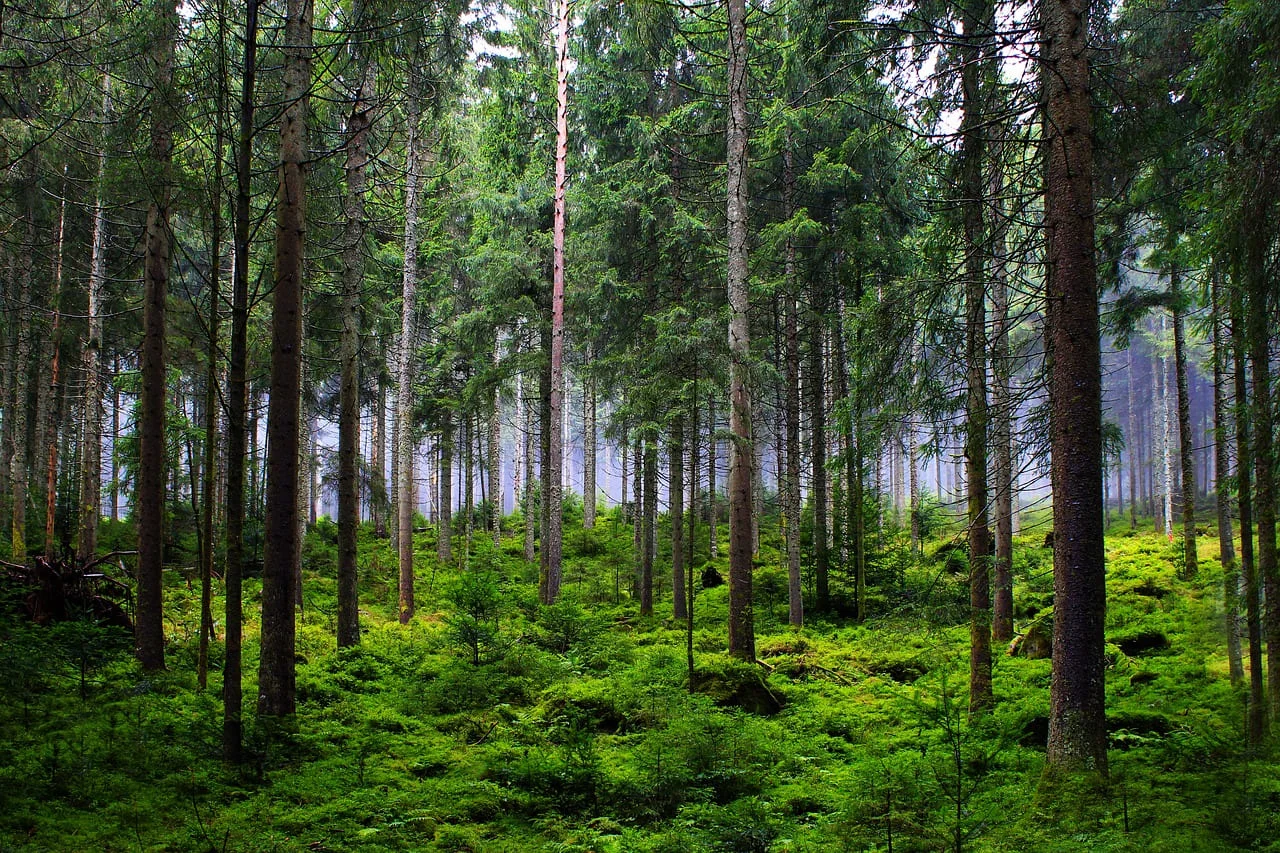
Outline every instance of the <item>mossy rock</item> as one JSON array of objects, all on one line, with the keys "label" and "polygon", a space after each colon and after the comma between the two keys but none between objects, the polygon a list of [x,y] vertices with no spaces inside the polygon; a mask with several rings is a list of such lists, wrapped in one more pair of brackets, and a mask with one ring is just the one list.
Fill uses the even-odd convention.
[{"label": "mossy rock", "polygon": [[1019,656],[1034,660],[1051,658],[1053,637],[1053,607],[1049,606],[1037,614],[1012,641],[1007,650],[1008,656]]},{"label": "mossy rock", "polygon": [[911,684],[929,672],[929,668],[922,660],[893,658],[874,660],[866,665],[867,671],[873,674],[887,677],[900,684]]},{"label": "mossy rock", "polygon": [[757,666],[748,663],[733,662],[700,670],[697,674],[694,688],[697,692],[707,696],[719,707],[736,707],[748,712],[762,716],[771,716],[781,711],[785,704],[785,697],[770,688],[763,673]]},{"label": "mossy rock", "polygon": [[1124,636],[1113,638],[1112,642],[1128,657],[1137,657],[1165,652],[1170,649],[1170,640],[1160,631],[1141,631]]}]

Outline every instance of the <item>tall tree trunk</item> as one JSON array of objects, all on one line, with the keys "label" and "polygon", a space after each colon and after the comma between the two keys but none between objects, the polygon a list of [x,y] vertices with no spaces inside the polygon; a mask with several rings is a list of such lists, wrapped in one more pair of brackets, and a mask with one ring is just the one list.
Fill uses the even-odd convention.
[{"label": "tall tree trunk", "polygon": [[[89,274],[87,284],[87,333],[82,359],[85,378],[83,413],[84,418],[81,448],[81,483],[79,501],[79,528],[77,556],[81,562],[88,562],[96,552],[101,506],[103,400],[101,356],[103,327],[101,311],[101,291],[105,281],[106,247],[106,215],[103,201],[107,158],[105,143],[99,150],[91,242]],[[110,113],[110,75],[103,73],[103,96],[101,114],[108,121]]]},{"label": "tall tree trunk", "polygon": [[272,717],[292,716],[295,711],[295,623],[296,561],[299,550],[299,469],[301,428],[303,303],[302,298],[306,220],[306,186],[308,95],[311,83],[312,0],[288,0],[285,23],[284,110],[280,134],[280,169],[275,246],[275,279],[272,318],[272,355],[267,434],[267,473],[262,598],[261,660],[259,670],[259,714]]},{"label": "tall tree trunk", "polygon": [[439,445],[439,482],[438,493],[439,511],[437,557],[441,564],[448,564],[452,559],[452,529],[454,497],[452,472],[455,453],[455,426],[452,410],[446,410],[443,415]]},{"label": "tall tree trunk", "polygon": [[684,593],[686,564],[683,544],[684,540],[684,419],[683,415],[677,415],[672,425],[671,439],[668,448],[670,510],[672,561],[673,617],[678,620],[687,620],[687,604]]},{"label": "tall tree trunk", "polygon": [[646,436],[643,441],[643,499],[641,527],[642,534],[641,559],[640,615],[645,616],[653,616],[653,592],[654,580],[653,575],[656,545],[657,467],[657,453],[656,442],[652,437]]},{"label": "tall tree trunk", "polygon": [[1093,131],[1090,111],[1086,0],[1040,0],[1045,115],[1043,122],[1046,154],[1045,219],[1048,230],[1046,300],[1051,359],[1050,380],[1055,603],[1048,762],[1056,768],[1107,771],[1105,703],[1105,556],[1102,523],[1101,367],[1095,251],[1093,183]]},{"label": "tall tree trunk", "polygon": [[1183,309],[1177,302],[1181,294],[1180,271],[1176,266],[1170,271],[1170,288],[1175,300],[1171,310],[1173,327],[1177,418],[1179,438],[1179,456],[1181,472],[1181,503],[1183,530],[1184,567],[1183,574],[1186,579],[1193,579],[1198,571],[1197,542],[1195,519],[1196,482],[1195,471],[1195,448],[1192,436],[1187,360]]},{"label": "tall tree trunk", "polygon": [[1138,486],[1138,460],[1140,443],[1139,426],[1136,399],[1137,380],[1133,353],[1134,347],[1132,343],[1126,350],[1127,404],[1126,453],[1128,460],[1130,503],[1130,528],[1136,530],[1140,496]]},{"label": "tall tree trunk", "polygon": [[254,129],[254,99],[258,10],[258,0],[247,0],[239,132],[236,153],[236,185],[232,311],[229,351],[227,409],[226,562],[224,581],[225,607],[225,658],[223,678],[223,755],[229,763],[239,763],[241,756],[242,730],[242,581],[244,561],[245,470],[247,375],[248,266],[250,246],[251,158]]},{"label": "tall tree trunk", "polygon": [[727,153],[727,287],[730,310],[729,329],[730,380],[730,429],[733,439],[730,455],[729,487],[729,654],[751,661],[755,656],[752,591],[751,527],[753,514],[752,481],[753,426],[751,422],[748,254],[748,153],[746,0],[728,0],[728,119],[726,135]]},{"label": "tall tree trunk", "polygon": [[[1253,452],[1256,488],[1255,502],[1257,531],[1257,570],[1262,580],[1266,609],[1264,625],[1267,648],[1267,702],[1273,722],[1280,718],[1280,568],[1277,564],[1275,461],[1270,351],[1272,307],[1269,296],[1270,280],[1264,273],[1264,255],[1259,251],[1248,260],[1249,296],[1247,331],[1252,388]],[[1251,242],[1262,242],[1255,235]]]},{"label": "tall tree trunk", "polygon": [[357,542],[360,503],[358,461],[360,441],[360,361],[364,267],[366,169],[368,161],[368,137],[374,111],[375,66],[366,56],[365,35],[366,25],[365,2],[356,0],[352,10],[350,57],[355,76],[350,97],[350,111],[346,121],[344,221],[342,252],[342,309],[340,343],[340,383],[338,452],[337,641],[338,648],[359,645]]},{"label": "tall tree trunk", "polygon": [[988,509],[988,434],[986,300],[987,233],[984,224],[985,185],[982,166],[986,150],[984,124],[988,119],[983,96],[988,69],[994,11],[991,0],[970,0],[963,9],[962,86],[964,107],[961,129],[961,185],[965,258],[964,262],[966,317],[966,414],[965,447],[970,589],[970,714],[975,714],[993,705],[991,638],[992,620],[990,575],[992,554]]},{"label": "tall tree trunk", "polygon": [[830,607],[829,582],[828,521],[828,486],[826,460],[827,441],[826,430],[826,411],[824,365],[824,331],[820,321],[819,296],[816,287],[811,299],[810,329],[809,368],[806,385],[809,392],[812,486],[810,500],[813,510],[812,542],[816,591],[816,608],[819,613],[828,614]]},{"label": "tall tree trunk", "polygon": [[162,592],[165,449],[165,317],[171,249],[169,216],[173,141],[173,69],[178,20],[176,4],[170,0],[156,0],[155,13],[160,31],[153,46],[154,76],[152,93],[150,159],[156,173],[147,218],[143,267],[144,281],[143,343],[140,352],[141,390],[139,424],[139,462],[135,498],[138,538],[138,585],[135,630],[137,656],[145,671],[164,668]]},{"label": "tall tree trunk", "polygon": [[1233,353],[1235,421],[1237,456],[1237,489],[1241,536],[1241,569],[1244,581],[1250,681],[1247,714],[1249,743],[1256,748],[1265,741],[1269,731],[1263,664],[1263,628],[1259,578],[1254,554],[1252,477],[1254,460],[1250,435],[1251,415],[1249,410],[1244,309],[1241,297],[1237,294],[1231,302],[1231,333]]},{"label": "tall tree trunk", "polygon": [[[533,407],[526,398],[523,402],[524,407],[522,433],[524,472],[523,496],[524,534],[524,557],[526,561],[532,563],[537,555],[535,554],[536,500],[536,483],[534,475],[533,444],[534,422]],[[522,396],[524,392],[522,388],[519,392]]]},{"label": "tall tree trunk", "polygon": [[1002,198],[1003,193],[1004,143],[1000,140],[992,178],[992,286],[993,332],[991,346],[994,409],[991,435],[993,446],[993,484],[995,492],[994,593],[994,610],[992,624],[992,640],[997,643],[1007,643],[1013,639],[1013,461],[1012,430],[1014,406],[1010,383],[1012,368],[1009,341],[1010,323],[1007,278],[1007,243],[1008,221]]},{"label": "tall tree trunk", "polygon": [[550,432],[548,461],[552,472],[543,480],[551,487],[545,496],[549,504],[547,536],[543,546],[546,557],[546,576],[541,590],[543,604],[553,604],[559,596],[562,577],[562,478],[563,468],[562,399],[564,395],[563,356],[564,332],[565,242],[566,219],[565,200],[568,134],[567,114],[569,57],[568,50],[570,7],[569,0],[556,0],[556,69],[557,91],[553,242],[550,367],[551,377],[549,418],[546,427]]},{"label": "tall tree trunk", "polygon": [[[494,546],[500,545],[501,529],[501,522],[503,515],[503,491],[501,481],[501,447],[500,394],[496,383],[491,393],[490,403],[488,435],[488,500],[490,529]],[[496,371],[499,364],[498,341],[494,341],[493,362]]]},{"label": "tall tree trunk", "polygon": [[716,500],[717,460],[717,430],[715,390],[710,393],[708,400],[708,483],[707,506],[709,557],[715,560],[718,556],[718,545],[717,536],[718,524]]},{"label": "tall tree trunk", "polygon": [[413,546],[413,368],[417,329],[416,319],[418,242],[417,233],[420,197],[422,139],[419,126],[421,115],[420,99],[415,80],[410,82],[407,123],[405,219],[403,247],[401,329],[397,370],[398,394],[397,417],[397,480],[396,484],[399,622],[406,624],[413,618],[415,609]]},{"label": "tall tree trunk", "polygon": [[197,672],[200,690],[207,688],[208,650],[213,637],[212,582],[215,560],[214,529],[216,497],[219,408],[218,388],[220,361],[219,345],[222,260],[223,167],[227,101],[226,34],[227,27],[225,3],[219,1],[217,22],[218,48],[217,115],[215,119],[215,132],[209,280],[210,291],[204,398],[205,430],[203,467],[201,534],[201,578],[200,631]]},{"label": "tall tree trunk", "polygon": [[593,529],[596,523],[597,483],[596,471],[597,457],[596,412],[597,408],[596,389],[596,381],[594,375],[587,371],[584,377],[583,410],[583,433],[584,483],[583,488],[584,510],[584,529]]},{"label": "tall tree trunk", "polygon": [[[785,376],[785,472],[781,490],[783,519],[785,529],[788,575],[789,624],[799,628],[803,623],[803,595],[800,558],[800,387],[796,257],[795,239],[788,234],[785,249],[784,298]],[[791,135],[788,128],[783,154],[784,174],[784,215],[789,222],[794,215],[795,170]]]},{"label": "tall tree trunk", "polygon": [[[381,537],[387,536],[387,486],[385,462],[386,458],[386,431],[387,383],[384,375],[380,375],[377,382],[375,410],[372,425],[371,448],[372,463],[370,489],[371,514],[376,536]],[[385,358],[385,348],[381,358]]]},{"label": "tall tree trunk", "polygon": [[1160,432],[1158,439],[1162,466],[1159,470],[1162,487],[1162,496],[1161,525],[1167,539],[1172,540],[1173,508],[1173,496],[1175,488],[1173,481],[1172,452],[1172,419],[1170,415],[1170,408],[1168,388],[1168,358],[1163,349],[1163,343],[1167,329],[1167,319],[1163,312],[1160,316],[1160,339],[1162,348],[1158,363],[1159,376],[1158,378],[1159,398]]},{"label": "tall tree trunk", "polygon": [[66,207],[66,180],[67,168],[64,164],[63,180],[55,242],[53,286],[50,302],[52,313],[51,348],[48,416],[44,425],[43,436],[46,451],[44,555],[52,561],[54,553],[57,500],[57,480],[59,445],[58,440],[59,411],[61,400],[61,333],[62,315],[61,308]]},{"label": "tall tree trunk", "polygon": [[1212,355],[1213,361],[1213,422],[1215,505],[1218,532],[1220,562],[1223,568],[1224,604],[1230,677],[1233,686],[1238,687],[1243,684],[1244,675],[1242,658],[1240,622],[1240,569],[1236,561],[1230,505],[1229,483],[1230,471],[1228,431],[1229,427],[1225,387],[1226,357],[1223,335],[1224,315],[1219,271],[1215,268],[1210,273]]}]

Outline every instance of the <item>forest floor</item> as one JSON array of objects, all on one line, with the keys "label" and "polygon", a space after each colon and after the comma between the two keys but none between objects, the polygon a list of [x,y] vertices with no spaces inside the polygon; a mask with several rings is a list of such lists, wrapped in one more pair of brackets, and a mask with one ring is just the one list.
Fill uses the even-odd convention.
[{"label": "forest floor", "polygon": [[[395,621],[394,557],[386,541],[361,534],[363,645],[335,652],[335,527],[323,521],[304,547],[305,606],[298,632],[298,717],[293,731],[268,731],[246,713],[246,765],[229,769],[220,759],[220,643],[214,643],[209,689],[195,689],[198,584],[177,568],[167,574],[168,671],[144,676],[130,659],[130,638],[81,622],[39,630],[5,615],[0,628],[0,851],[723,851],[1157,851],[1280,850],[1280,765],[1244,749],[1241,694],[1229,681],[1217,539],[1201,537],[1199,576],[1189,583],[1176,577],[1177,545],[1116,522],[1108,543],[1108,717],[1111,741],[1109,784],[1066,791],[1043,781],[1050,661],[995,652],[995,710],[972,721],[967,714],[967,582],[963,560],[935,556],[943,537],[916,553],[901,534],[883,534],[870,564],[872,619],[811,619],[801,632],[786,627],[786,582],[776,530],[765,525],[756,582],[757,665],[726,657],[726,588],[698,589],[692,643],[697,676],[690,690],[684,625],[671,618],[670,582],[658,594],[659,616],[642,619],[629,595],[631,529],[607,516],[595,530],[567,526],[565,596],[551,609],[536,605],[536,568],[523,562],[514,536],[496,548],[477,532],[465,570],[436,564],[434,533],[417,535],[419,614],[408,627]],[[1042,527],[1019,539],[1015,562],[1018,629],[1044,628],[1053,587]],[[256,687],[258,584],[246,583],[245,698],[251,712]]]}]

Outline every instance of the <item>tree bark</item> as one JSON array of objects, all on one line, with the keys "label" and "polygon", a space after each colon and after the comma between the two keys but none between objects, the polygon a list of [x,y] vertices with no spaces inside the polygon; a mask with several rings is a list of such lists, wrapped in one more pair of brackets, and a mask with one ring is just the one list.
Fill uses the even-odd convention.
[{"label": "tree bark", "polygon": [[983,97],[989,56],[994,9],[989,0],[974,0],[964,5],[963,18],[962,71],[963,115],[961,129],[961,186],[965,258],[964,263],[966,313],[966,414],[965,447],[970,589],[970,714],[977,714],[993,705],[991,638],[992,623],[990,574],[992,553],[988,525],[988,435],[986,297],[987,236],[984,221],[985,188],[982,165],[986,150],[984,124],[989,119]]},{"label": "tree bark", "polygon": [[647,435],[643,441],[642,469],[643,473],[643,491],[641,533],[641,559],[640,612],[641,616],[653,616],[654,579],[653,574],[656,553],[657,459],[656,441]]},{"label": "tree bark", "polygon": [[1010,324],[1006,258],[1008,222],[1002,199],[1004,148],[1001,140],[992,180],[992,270],[991,281],[994,321],[991,348],[994,408],[991,434],[993,446],[993,483],[995,492],[994,593],[994,610],[992,624],[992,638],[995,643],[1006,644],[1013,639],[1013,466],[1012,429],[1014,413],[1010,379],[1012,368],[1009,341]]},{"label": "tree bark", "polygon": [[155,72],[152,102],[150,157],[156,173],[147,219],[143,267],[144,279],[143,343],[140,352],[141,390],[139,424],[139,464],[135,497],[138,539],[138,585],[135,630],[137,656],[145,671],[164,668],[164,648],[162,602],[163,533],[166,458],[165,433],[166,344],[165,317],[171,249],[169,214],[173,142],[173,65],[178,26],[177,7],[171,0],[156,0],[155,11],[159,33],[152,50]]},{"label": "tree bark", "polygon": [[1244,676],[1242,656],[1239,606],[1241,577],[1234,550],[1229,488],[1230,467],[1228,433],[1229,429],[1225,382],[1225,344],[1223,338],[1224,315],[1219,271],[1214,268],[1210,274],[1212,356],[1213,360],[1213,422],[1215,505],[1218,532],[1220,562],[1223,569],[1224,612],[1226,625],[1229,671],[1232,685],[1238,687],[1243,684]]},{"label": "tree bark", "polygon": [[811,298],[809,365],[806,387],[810,394],[810,451],[812,470],[812,492],[810,496],[813,512],[812,544],[816,593],[815,607],[818,612],[825,614],[830,610],[828,533],[828,483],[826,461],[827,444],[824,363],[824,331],[820,320],[819,295],[816,286]]},{"label": "tree bark", "polygon": [[753,512],[752,481],[753,426],[751,421],[748,254],[748,149],[746,0],[728,0],[728,118],[726,134],[727,158],[727,286],[730,311],[729,327],[730,381],[730,431],[732,435],[729,480],[729,654],[739,658],[755,660],[752,591],[751,529]]},{"label": "tree bark", "polygon": [[1254,460],[1251,436],[1251,415],[1249,409],[1244,310],[1241,297],[1237,294],[1231,305],[1231,333],[1233,352],[1235,423],[1237,454],[1237,492],[1241,537],[1241,570],[1244,581],[1250,681],[1247,709],[1247,723],[1249,743],[1256,748],[1266,740],[1269,730],[1263,662],[1262,602],[1253,542],[1253,505],[1252,482]]},{"label": "tree bark", "polygon": [[1082,0],[1040,0],[1040,19],[1045,107],[1044,124],[1046,163],[1045,214],[1047,237],[1046,311],[1051,351],[1050,383],[1055,600],[1048,763],[1063,770],[1093,770],[1105,775],[1107,768],[1104,638],[1106,597],[1102,507],[1101,368],[1095,252],[1093,181],[1093,134],[1090,110],[1086,2]]},{"label": "tree bark", "polygon": [[439,447],[439,485],[438,489],[439,513],[437,551],[437,557],[441,564],[447,564],[452,561],[453,509],[454,501],[452,472],[455,454],[455,425],[452,411],[446,410],[442,419]]},{"label": "tree bark", "polygon": [[1176,266],[1170,271],[1170,288],[1175,300],[1171,311],[1173,328],[1177,417],[1179,437],[1179,457],[1181,473],[1181,508],[1182,512],[1184,563],[1183,574],[1186,579],[1193,579],[1198,571],[1197,540],[1195,520],[1196,478],[1188,386],[1188,373],[1183,309],[1178,303],[1181,294],[1180,271]]},{"label": "tree bark", "polygon": [[671,438],[668,449],[672,565],[673,616],[677,620],[687,620],[687,604],[684,593],[685,585],[684,522],[684,417],[678,414],[672,424]]},{"label": "tree bark", "polygon": [[275,279],[272,315],[272,355],[267,433],[267,472],[262,599],[262,621],[258,713],[270,717],[293,717],[296,705],[295,670],[295,563],[299,550],[299,493],[302,379],[303,283],[306,222],[306,185],[308,97],[311,82],[312,0],[288,0],[285,22],[284,109],[280,134],[280,160],[275,247]]},{"label": "tree bark", "polygon": [[[107,159],[105,143],[99,150],[91,242],[89,275],[87,282],[87,332],[82,358],[85,379],[83,413],[83,435],[81,445],[81,479],[79,501],[79,528],[77,556],[81,562],[88,562],[96,552],[101,506],[103,405],[102,370],[101,362],[103,323],[101,312],[101,294],[106,274],[106,214],[103,202]],[[103,96],[101,113],[106,121],[110,114],[110,75],[103,73]]]},{"label": "tree bark", "polygon": [[401,328],[397,370],[397,478],[396,484],[399,622],[406,625],[413,617],[415,612],[415,596],[413,550],[413,369],[417,330],[416,303],[417,298],[418,222],[420,195],[422,141],[420,135],[421,104],[416,79],[410,82],[407,122],[405,217],[403,245]]},{"label": "tree bark", "polygon": [[596,413],[597,407],[595,378],[589,371],[584,378],[583,408],[584,470],[583,498],[584,502],[584,529],[592,529],[596,526],[597,480],[596,474],[597,456]]},{"label": "tree bark", "polygon": [[[785,460],[784,477],[781,489],[783,520],[785,530],[788,576],[789,624],[799,628],[803,623],[803,594],[800,557],[800,387],[796,257],[795,239],[788,234],[785,251],[784,284],[785,389]],[[788,129],[783,155],[784,216],[790,221],[794,215],[795,171],[791,135]]]},{"label": "tree bark", "polygon": [[[496,381],[490,396],[488,435],[488,494],[489,522],[493,545],[500,546],[501,524],[503,514],[503,491],[501,481],[501,432],[500,409],[501,399]],[[495,339],[493,354],[493,364],[496,372],[499,363],[499,354],[498,343]]]},{"label": "tree bark", "polygon": [[337,644],[339,648],[359,645],[357,542],[360,500],[358,468],[360,440],[360,361],[364,267],[366,169],[368,161],[368,137],[373,117],[375,90],[375,66],[366,56],[365,34],[365,2],[358,0],[352,6],[350,57],[355,76],[350,97],[350,111],[346,121],[344,223],[342,254],[342,306],[340,345],[339,435],[338,440]]},{"label": "tree bark", "polygon": [[552,475],[543,479],[551,487],[546,496],[549,503],[547,538],[543,544],[547,567],[542,599],[544,604],[553,604],[559,596],[562,577],[562,480],[563,466],[562,401],[564,394],[563,355],[564,333],[565,244],[566,216],[565,203],[568,133],[567,117],[569,56],[568,47],[570,9],[568,0],[556,0],[556,73],[557,87],[553,243],[550,368],[551,376],[549,421],[546,426],[550,431],[549,463]]},{"label": "tree bark", "polygon": [[241,761],[242,728],[242,582],[244,559],[243,525],[245,516],[245,470],[247,377],[248,266],[250,246],[251,158],[254,129],[254,99],[258,10],[258,0],[247,0],[239,132],[236,154],[236,185],[232,311],[229,350],[227,407],[226,563],[224,582],[225,606],[225,658],[223,678],[223,755],[230,764]]}]

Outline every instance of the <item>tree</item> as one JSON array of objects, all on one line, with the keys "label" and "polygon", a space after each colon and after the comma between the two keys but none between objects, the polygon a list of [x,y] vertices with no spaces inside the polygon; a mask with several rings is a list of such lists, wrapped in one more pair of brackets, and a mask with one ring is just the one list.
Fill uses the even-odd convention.
[{"label": "tree", "polygon": [[272,314],[272,351],[267,433],[268,461],[262,605],[262,650],[259,674],[259,714],[271,717],[291,717],[295,711],[295,565],[299,551],[299,461],[302,379],[303,274],[306,225],[306,193],[308,97],[311,85],[312,0],[288,0],[285,24],[284,104],[280,136],[280,158],[275,245],[275,281]]},{"label": "tree", "polygon": [[178,28],[177,5],[169,0],[158,0],[153,8],[157,33],[153,46],[154,79],[151,95],[150,161],[156,173],[148,209],[143,266],[144,335],[140,355],[141,389],[139,425],[139,462],[136,493],[138,542],[138,586],[135,632],[137,657],[145,670],[156,670],[164,668],[164,649],[162,599],[163,537],[166,455],[165,427],[166,397],[165,323],[171,249],[170,208],[172,185],[173,122],[177,99],[173,86],[173,68]]},{"label": "tree", "polygon": [[1065,770],[1107,771],[1105,700],[1104,622],[1106,602],[1102,488],[1101,364],[1095,250],[1093,180],[1093,137],[1089,91],[1087,4],[1082,0],[1044,0],[1039,4],[1045,145],[1045,221],[1047,229],[1046,315],[1050,354],[1050,435],[1052,455],[1051,479],[1054,509],[1054,645],[1048,759],[1051,766]]},{"label": "tree", "polygon": [[364,265],[366,172],[368,160],[368,138],[375,104],[375,68],[365,43],[368,23],[363,0],[354,0],[351,17],[350,54],[352,73],[349,115],[346,122],[346,193],[344,199],[344,228],[342,254],[342,324],[340,350],[341,371],[338,466],[338,610],[337,643],[340,648],[359,644],[357,545],[356,541],[359,521],[358,461],[360,438],[360,378],[361,312]]},{"label": "tree", "polygon": [[[409,624],[416,610],[413,566],[413,485],[414,475],[413,452],[413,357],[417,334],[416,309],[418,278],[418,223],[423,142],[421,138],[421,111],[419,85],[411,69],[407,107],[407,125],[404,240],[403,246],[401,326],[397,374],[398,392],[396,436],[396,493],[399,571],[399,617],[401,624]],[[442,525],[441,537],[448,538],[449,532],[447,522]]]},{"label": "tree", "polygon": [[729,482],[729,654],[752,661],[755,656],[752,596],[751,523],[752,513],[752,424],[751,420],[748,262],[748,152],[746,0],[727,0],[728,44],[728,110],[726,140],[728,172],[727,197],[728,244],[727,288],[730,307],[729,328],[730,375],[730,429],[732,440]]},{"label": "tree", "polygon": [[556,117],[555,172],[553,192],[553,238],[550,350],[550,407],[544,429],[549,433],[548,471],[544,472],[544,499],[547,503],[547,536],[543,544],[545,555],[545,576],[540,588],[542,603],[554,604],[559,595],[562,576],[562,499],[561,474],[563,466],[563,439],[561,421],[565,382],[563,372],[565,260],[565,191],[567,180],[568,127],[569,20],[571,11],[569,0],[556,0]]}]

